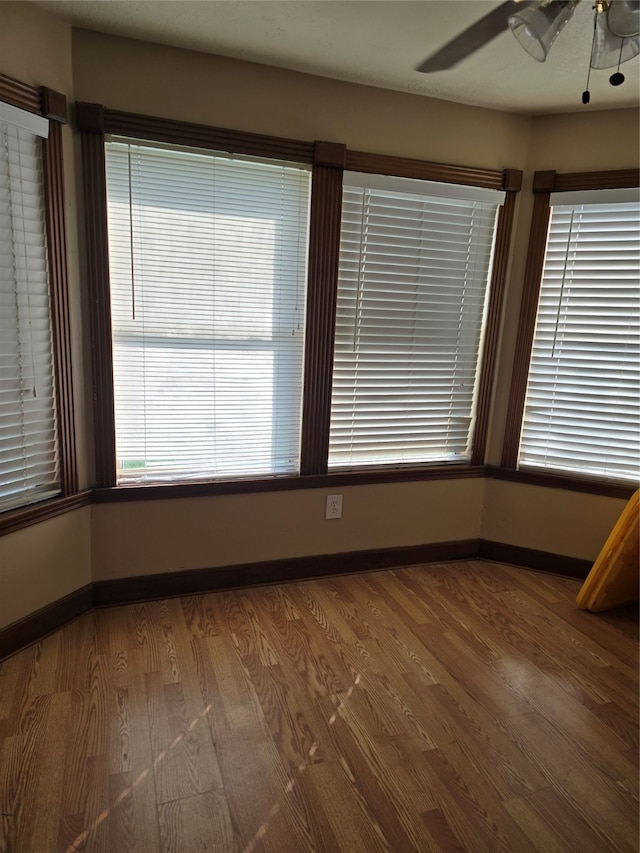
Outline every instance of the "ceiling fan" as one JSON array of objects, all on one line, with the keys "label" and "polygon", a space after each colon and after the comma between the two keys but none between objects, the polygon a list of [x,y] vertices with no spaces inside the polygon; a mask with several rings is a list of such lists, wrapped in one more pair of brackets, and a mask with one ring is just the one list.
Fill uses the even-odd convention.
[{"label": "ceiling fan", "polygon": [[[508,28],[528,54],[540,62],[544,62],[557,36],[572,17],[579,0],[506,0],[423,61],[416,70],[426,74],[449,69],[484,46]],[[619,68],[610,78],[611,85],[620,85],[625,79],[618,66],[640,54],[640,0],[595,0],[594,26],[589,69]],[[589,92],[583,93],[583,103],[589,103]]]}]

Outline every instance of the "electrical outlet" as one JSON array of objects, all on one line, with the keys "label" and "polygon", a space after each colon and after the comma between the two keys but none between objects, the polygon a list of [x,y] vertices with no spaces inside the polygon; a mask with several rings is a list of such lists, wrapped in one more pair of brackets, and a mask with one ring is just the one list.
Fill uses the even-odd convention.
[{"label": "electrical outlet", "polygon": [[328,495],[326,498],[326,502],[325,519],[340,519],[342,516],[342,506],[343,496],[341,495]]}]

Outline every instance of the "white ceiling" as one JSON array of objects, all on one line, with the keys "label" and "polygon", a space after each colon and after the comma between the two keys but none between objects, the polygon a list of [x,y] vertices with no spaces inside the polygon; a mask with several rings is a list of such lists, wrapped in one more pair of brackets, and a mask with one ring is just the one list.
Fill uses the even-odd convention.
[{"label": "white ceiling", "polygon": [[580,98],[586,81],[593,28],[592,0],[583,0],[554,45],[545,63],[538,63],[524,52],[508,31],[451,70],[426,75],[413,70],[428,55],[500,3],[487,0],[287,0],[66,0],[35,0],[39,6],[79,27],[370,85],[512,112],[535,114],[638,106],[640,99],[640,57],[621,66],[627,82],[615,89],[607,82],[613,70],[591,71],[591,105],[583,106]]}]

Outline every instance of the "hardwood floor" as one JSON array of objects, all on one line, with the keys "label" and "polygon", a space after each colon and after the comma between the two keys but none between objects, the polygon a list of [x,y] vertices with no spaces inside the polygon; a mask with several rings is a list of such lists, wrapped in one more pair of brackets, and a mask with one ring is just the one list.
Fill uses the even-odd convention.
[{"label": "hardwood floor", "polygon": [[411,851],[638,851],[638,624],[636,608],[596,615],[576,610],[573,603],[580,582],[490,563],[472,562],[402,569],[150,602],[92,612],[0,665],[0,851],[145,851],[264,853]]}]

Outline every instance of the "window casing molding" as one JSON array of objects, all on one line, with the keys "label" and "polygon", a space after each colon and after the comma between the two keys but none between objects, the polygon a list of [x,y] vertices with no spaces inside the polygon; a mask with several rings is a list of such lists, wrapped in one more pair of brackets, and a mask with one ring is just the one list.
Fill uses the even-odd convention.
[{"label": "window casing molding", "polygon": [[[312,143],[204,126],[112,110],[96,104],[77,103],[76,118],[82,146],[88,288],[90,295],[97,486],[101,489],[126,489],[130,494],[131,486],[116,487],[115,436],[104,142],[106,134],[312,164],[312,182],[300,475],[283,478],[290,488],[313,487],[311,481],[321,477],[323,486],[344,481],[342,474],[327,475],[327,468],[343,173],[345,169],[506,190],[507,200],[499,215],[485,338],[479,378],[479,404],[475,422],[472,464],[474,473],[484,460],[490,399],[494,383],[498,330],[506,280],[516,195],[521,186],[522,173],[516,170],[482,170],[360,152],[350,152],[343,144],[319,141]],[[369,472],[364,482],[383,482],[390,477],[395,480],[428,478],[435,465],[440,479],[461,463],[428,465]],[[142,486],[138,488],[195,494],[202,489],[207,493],[223,493],[236,490],[232,484],[214,481],[206,484]],[[241,481],[241,491],[265,490],[264,479]]]},{"label": "window casing molding", "polygon": [[[503,469],[517,470],[519,448],[529,371],[543,271],[552,200],[552,194],[556,192],[634,188],[640,186],[640,169],[630,169],[582,173],[557,173],[553,171],[535,171],[533,180],[534,203],[519,320],[501,463]],[[575,477],[577,483],[587,483],[591,478],[595,483],[602,482],[601,478]]]},{"label": "window casing molding", "polygon": [[42,152],[45,225],[47,238],[50,303],[53,349],[53,366],[56,400],[57,436],[60,482],[60,495],[49,499],[3,512],[0,517],[0,532],[6,532],[67,511],[75,507],[78,489],[71,347],[70,314],[69,302],[62,133],[62,125],[67,122],[67,101],[64,95],[46,87],[35,88],[0,74],[0,100],[49,119],[49,137],[42,140]]}]

